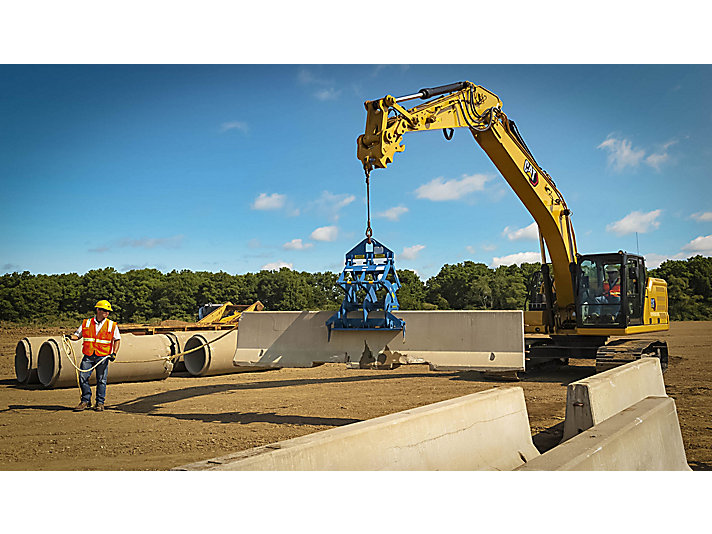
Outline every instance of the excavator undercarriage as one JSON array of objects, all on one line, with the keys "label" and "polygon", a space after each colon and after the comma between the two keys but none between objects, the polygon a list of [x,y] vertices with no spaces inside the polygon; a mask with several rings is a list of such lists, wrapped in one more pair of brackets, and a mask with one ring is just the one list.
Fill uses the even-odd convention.
[{"label": "excavator undercarriage", "polygon": [[668,347],[666,341],[639,339],[625,339],[616,339],[599,348],[596,355],[596,372],[601,372],[614,367],[637,360],[643,357],[656,357],[660,359],[661,367],[663,372],[668,368]]}]

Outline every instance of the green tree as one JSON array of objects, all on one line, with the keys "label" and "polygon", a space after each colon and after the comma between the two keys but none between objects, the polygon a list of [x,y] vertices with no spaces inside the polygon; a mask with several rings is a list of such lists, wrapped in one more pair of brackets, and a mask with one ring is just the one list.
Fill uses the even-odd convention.
[{"label": "green tree", "polygon": [[445,264],[436,276],[428,280],[426,287],[427,301],[435,305],[440,309],[492,309],[493,299],[491,284],[493,273],[485,264],[466,261],[453,265]]},{"label": "green tree", "polygon": [[426,290],[425,285],[417,274],[411,270],[397,270],[398,277],[401,284],[401,287],[397,294],[401,310],[420,310],[424,309]]},{"label": "green tree", "polygon": [[260,301],[270,310],[302,310],[307,308],[309,303],[313,300],[312,289],[303,274],[295,272],[283,266],[279,271],[260,271],[257,284],[257,294]]}]

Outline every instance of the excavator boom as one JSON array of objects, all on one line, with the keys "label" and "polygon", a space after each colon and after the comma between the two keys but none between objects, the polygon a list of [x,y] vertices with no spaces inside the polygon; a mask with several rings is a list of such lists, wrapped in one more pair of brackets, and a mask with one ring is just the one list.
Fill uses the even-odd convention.
[{"label": "excavator boom", "polygon": [[[570,218],[571,212],[551,177],[539,166],[524,142],[515,125],[502,110],[502,102],[496,94],[467,81],[422,90],[417,93],[397,98],[389,95],[378,100],[365,102],[367,113],[365,133],[357,139],[357,156],[368,175],[374,168],[383,168],[392,163],[395,153],[405,150],[402,142],[404,133],[442,129],[447,139],[455,128],[468,128],[477,142],[486,153],[530,213],[538,226],[541,240],[549,252],[556,282],[556,307],[553,311],[557,328],[569,329],[575,327],[575,298],[572,268],[576,263],[576,241]],[[430,100],[406,110],[400,103],[417,98]],[[546,259],[542,257],[542,265],[547,264]]]}]

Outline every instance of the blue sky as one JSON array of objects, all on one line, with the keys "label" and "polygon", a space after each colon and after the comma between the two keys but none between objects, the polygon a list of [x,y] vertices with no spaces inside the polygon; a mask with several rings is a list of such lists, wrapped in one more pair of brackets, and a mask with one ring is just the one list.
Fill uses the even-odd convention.
[{"label": "blue sky", "polygon": [[[64,273],[112,266],[121,271],[147,267],[244,273],[284,265],[304,271],[341,271],[344,253],[363,238],[366,220],[364,174],[356,155],[356,138],[364,130],[364,101],[388,95],[410,94],[422,88],[468,79],[500,96],[504,111],[515,122],[538,162],[550,173],[571,208],[580,253],[639,250],[653,267],[665,259],[712,254],[712,67],[708,65],[287,65],[0,65],[0,272]],[[472,260],[493,266],[538,259],[538,244],[531,217],[467,130],[460,129],[449,143],[437,132],[406,134],[405,149],[389,168],[372,172],[371,203],[373,235],[396,252],[396,266],[416,270],[423,279],[435,275],[443,264]]]}]

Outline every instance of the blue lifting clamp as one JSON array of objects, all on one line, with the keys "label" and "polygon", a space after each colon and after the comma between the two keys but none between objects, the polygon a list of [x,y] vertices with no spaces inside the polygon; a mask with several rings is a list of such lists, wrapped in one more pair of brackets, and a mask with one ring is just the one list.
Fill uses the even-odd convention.
[{"label": "blue lifting clamp", "polygon": [[[327,320],[328,338],[330,340],[332,330],[369,330],[374,329],[403,331],[405,336],[405,322],[391,313],[399,309],[399,305],[396,293],[401,286],[395,268],[393,252],[375,239],[367,237],[346,254],[344,268],[336,283],[347,293],[338,312]],[[385,297],[378,301],[378,293],[385,289]],[[364,294],[363,303],[359,302],[359,296]],[[392,281],[386,279],[392,274]]]}]

